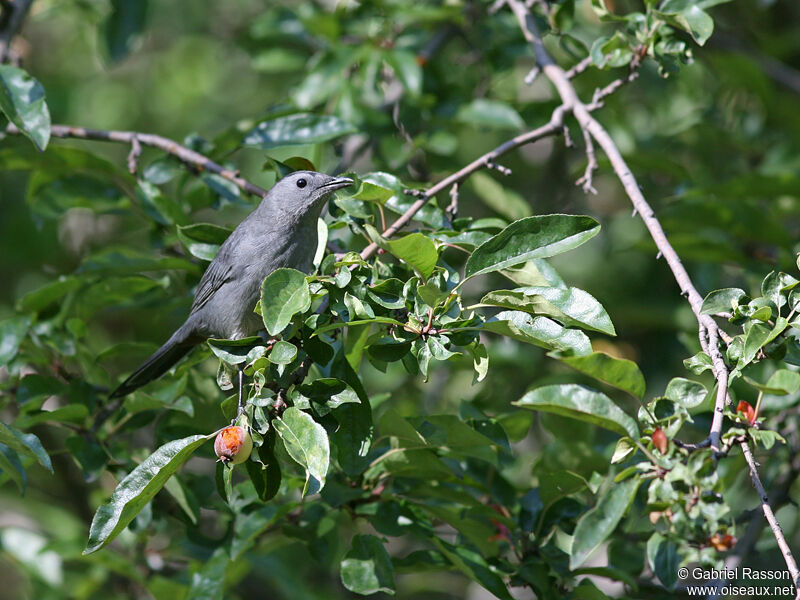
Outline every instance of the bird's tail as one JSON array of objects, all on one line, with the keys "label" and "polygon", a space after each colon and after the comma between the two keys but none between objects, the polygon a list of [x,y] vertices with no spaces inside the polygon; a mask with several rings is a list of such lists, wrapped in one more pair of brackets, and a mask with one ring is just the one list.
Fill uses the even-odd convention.
[{"label": "bird's tail", "polygon": [[190,328],[187,322],[173,334],[168,341],[164,344],[121,384],[110,394],[109,398],[119,398],[128,394],[161,376],[184,356],[190,352],[194,346],[198,344],[200,340],[196,337],[191,335]]}]

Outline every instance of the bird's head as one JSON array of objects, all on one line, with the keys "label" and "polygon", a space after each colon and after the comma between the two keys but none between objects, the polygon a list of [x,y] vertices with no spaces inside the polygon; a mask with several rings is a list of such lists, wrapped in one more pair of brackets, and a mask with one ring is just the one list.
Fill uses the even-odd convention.
[{"label": "bird's head", "polygon": [[276,208],[280,208],[296,214],[306,214],[317,208],[321,209],[324,202],[330,194],[337,190],[348,186],[354,183],[352,179],[345,177],[336,177],[313,171],[297,171],[289,174],[278,181],[269,192],[266,198],[272,202]]}]

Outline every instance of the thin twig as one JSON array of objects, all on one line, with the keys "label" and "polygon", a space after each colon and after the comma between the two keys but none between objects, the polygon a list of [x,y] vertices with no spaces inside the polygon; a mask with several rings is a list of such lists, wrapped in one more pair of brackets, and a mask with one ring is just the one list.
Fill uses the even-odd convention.
[{"label": "thin twig", "polygon": [[[755,489],[759,496],[764,515],[774,535],[786,563],[789,572],[796,587],[800,581],[800,572],[780,526],[769,503],[768,497],[758,474],[757,467],[747,440],[743,440],[740,444],[745,459],[749,467],[752,480]],[[800,596],[800,590],[798,590],[796,597]]]},{"label": "thin twig", "polygon": [[578,63],[564,73],[568,79],[572,79],[586,70],[592,65],[593,61],[591,56],[587,56]]},{"label": "thin twig", "polygon": [[[553,113],[549,122],[543,126],[510,139],[434,185],[426,191],[413,190],[418,198],[403,214],[382,233],[382,237],[391,237],[411,221],[418,211],[432,198],[437,194],[456,183],[461,182],[475,172],[487,167],[487,163],[493,162],[498,158],[519,147],[536,141],[548,136],[557,135],[562,129],[565,110],[564,107],[557,107]],[[366,259],[373,255],[378,249],[377,244],[371,243],[361,253],[362,258]]]},{"label": "thin twig", "polygon": [[[60,138],[69,138],[122,143],[134,146],[134,139],[141,145],[157,148],[179,159],[184,163],[202,171],[209,171],[232,182],[244,192],[260,197],[266,194],[266,190],[240,177],[237,171],[233,171],[224,167],[205,156],[170,139],[159,135],[129,131],[98,130],[61,125],[51,125],[51,137]],[[5,130],[7,134],[17,135],[21,134],[20,130],[10,123]]]},{"label": "thin twig", "polygon": [[532,46],[536,60],[547,77],[556,88],[566,108],[572,112],[582,129],[588,131],[607,156],[616,174],[635,208],[645,223],[660,253],[664,257],[680,288],[682,294],[686,296],[701,328],[707,331],[708,341],[701,331],[700,339],[701,344],[712,360],[713,372],[717,381],[717,393],[711,430],[709,434],[712,448],[719,451],[723,412],[727,396],[728,371],[718,347],[718,336],[716,324],[710,316],[701,314],[702,298],[694,286],[679,257],[669,242],[661,225],[643,194],[634,176],[611,137],[602,125],[591,116],[589,107],[582,103],[563,69],[556,64],[545,48],[537,27],[529,11],[520,0],[508,0],[507,3],[517,18],[524,36]]},{"label": "thin twig", "polygon": [[457,182],[452,185],[449,193],[450,197],[450,202],[448,206],[445,211],[452,222],[457,216],[458,212],[459,190],[459,183]]},{"label": "thin twig", "polygon": [[576,181],[576,185],[580,185],[585,193],[597,194],[597,190],[593,186],[593,172],[598,169],[598,164],[593,141],[591,136],[587,130],[583,130],[583,134],[585,143],[585,151],[587,158],[587,165],[583,175]]},{"label": "thin twig", "polygon": [[[589,108],[580,101],[564,70],[556,64],[545,48],[535,22],[525,4],[519,0],[505,0],[516,16],[523,34],[533,48],[535,58],[546,76],[557,89],[566,110],[570,110],[583,130],[588,131],[607,156],[626,193],[648,229],[660,253],[664,257],[680,288],[682,295],[686,296],[699,324],[699,337],[701,345],[712,361],[712,368],[717,384],[717,391],[712,425],[709,434],[709,444],[715,451],[719,450],[724,407],[728,398],[728,381],[729,373],[719,350],[719,331],[712,317],[701,313],[703,299],[697,291],[649,204],[646,200],[634,176],[608,132],[590,113]],[[747,461],[754,484],[762,500],[762,508],[780,548],[787,566],[796,584],[800,573],[780,527],[769,504],[747,441],[742,441],[740,445]]]},{"label": "thin twig", "polygon": [[131,149],[128,155],[128,160],[127,158],[129,172],[133,175],[136,174],[138,166],[138,159],[143,151],[137,135],[134,135],[131,140]]}]

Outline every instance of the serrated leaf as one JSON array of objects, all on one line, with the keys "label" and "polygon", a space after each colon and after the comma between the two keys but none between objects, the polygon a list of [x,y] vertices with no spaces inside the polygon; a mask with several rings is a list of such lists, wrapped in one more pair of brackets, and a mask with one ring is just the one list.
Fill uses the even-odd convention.
[{"label": "serrated leaf", "polygon": [[511,404],[527,409],[553,413],[591,423],[631,438],[638,439],[639,431],[635,420],[624,412],[609,398],[604,394],[575,384],[546,385],[526,393],[520,400]]},{"label": "serrated leaf", "polygon": [[88,543],[82,554],[89,554],[102,548],[109,543],[124,529],[163,486],[166,482],[191,455],[197,449],[204,443],[216,435],[216,433],[205,435],[195,435],[169,442],[157,449],[123,479],[115,489],[109,501],[99,507],[94,516],[90,529]]},{"label": "serrated leaf", "polygon": [[468,260],[465,267],[465,280],[477,275],[500,270],[520,264],[533,259],[550,257],[574,249],[593,237],[600,231],[600,224],[588,216],[560,215],[551,215],[527,217],[511,224],[475,250]]}]

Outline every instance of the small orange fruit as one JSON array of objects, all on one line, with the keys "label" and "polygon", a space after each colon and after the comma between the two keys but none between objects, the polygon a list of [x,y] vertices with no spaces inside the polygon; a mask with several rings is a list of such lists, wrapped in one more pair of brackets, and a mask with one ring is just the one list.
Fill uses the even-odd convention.
[{"label": "small orange fruit", "polygon": [[214,448],[219,460],[224,463],[239,464],[248,459],[252,451],[253,445],[252,439],[248,430],[240,426],[230,426],[221,430],[215,439]]}]

